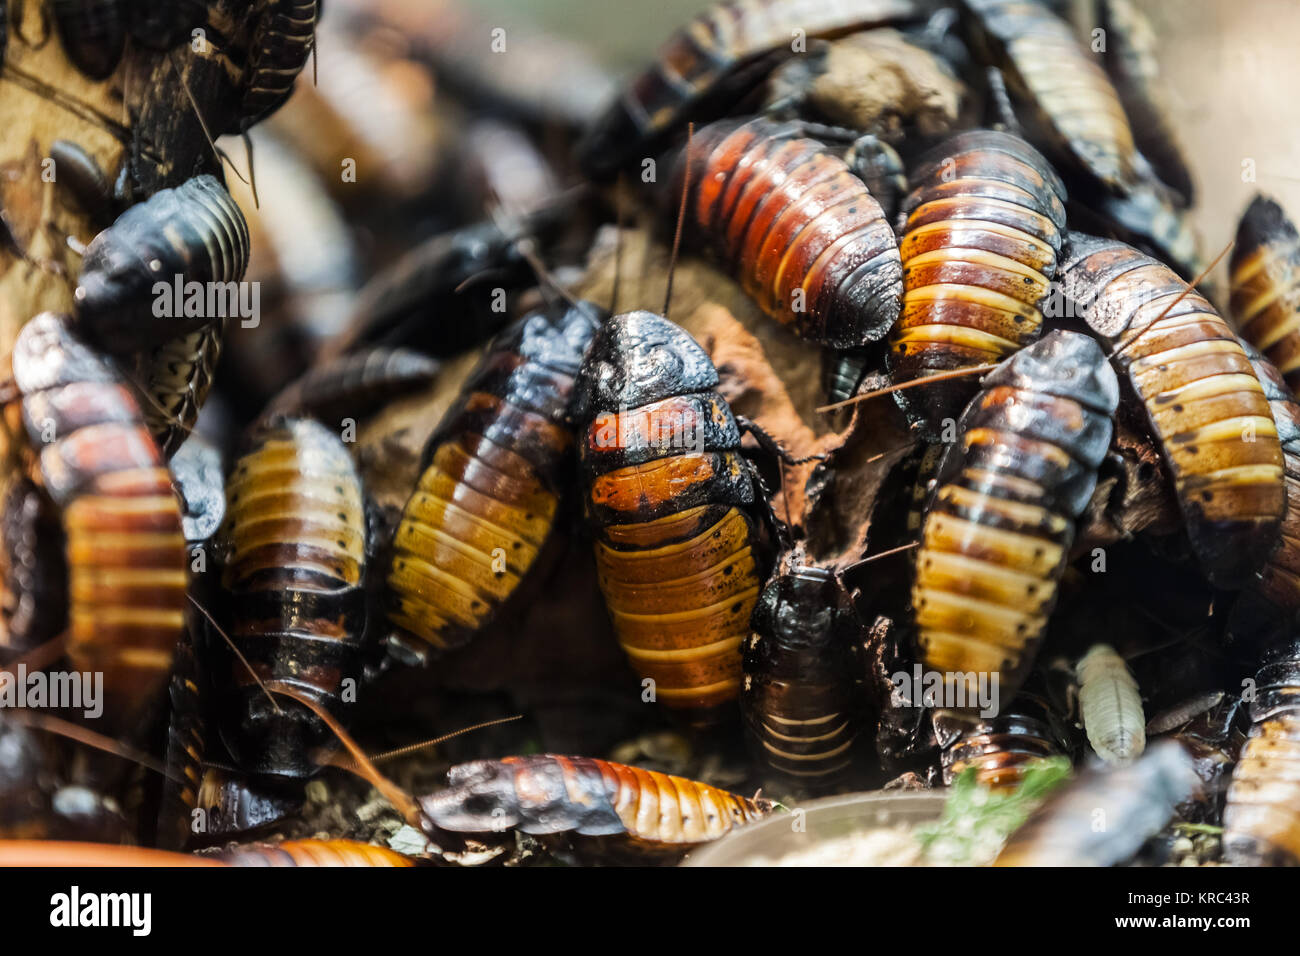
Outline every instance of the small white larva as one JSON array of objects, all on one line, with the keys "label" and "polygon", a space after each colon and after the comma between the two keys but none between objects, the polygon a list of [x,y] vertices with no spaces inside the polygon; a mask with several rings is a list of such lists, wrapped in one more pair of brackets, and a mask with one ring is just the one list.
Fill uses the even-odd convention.
[{"label": "small white larva", "polygon": [[1108,763],[1122,763],[1135,759],[1143,752],[1145,745],[1145,719],[1138,686],[1121,656],[1108,644],[1096,644],[1087,651],[1076,665],[1080,713],[1089,743],[1101,759]]}]

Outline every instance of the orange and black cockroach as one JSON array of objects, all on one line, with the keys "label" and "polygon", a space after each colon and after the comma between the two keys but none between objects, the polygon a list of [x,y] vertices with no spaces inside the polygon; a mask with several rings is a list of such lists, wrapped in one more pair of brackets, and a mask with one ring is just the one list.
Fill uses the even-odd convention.
[{"label": "orange and black cockroach", "polygon": [[1258,195],[1247,209],[1240,223],[1230,263],[1230,309],[1243,338],[1260,351],[1283,375],[1292,391],[1300,387],[1300,234],[1281,207],[1274,200]]},{"label": "orange and black cockroach", "polygon": [[195,855],[140,847],[114,846],[101,843],[53,840],[14,839],[0,841],[0,867],[144,867],[159,868],[236,866],[241,867],[407,867],[416,865],[416,861],[386,848],[353,840],[304,840],[236,845],[216,853]]},{"label": "orange and black cockroach", "polygon": [[66,627],[68,597],[64,534],[58,509],[45,491],[25,476],[15,475],[10,478],[0,498],[0,649],[21,653],[32,650],[56,638]]},{"label": "orange and black cockroach", "polygon": [[317,700],[335,716],[343,715],[361,677],[367,625],[367,572],[370,536],[363,485],[345,445],[336,433],[309,419],[270,419],[254,429],[226,484],[227,513],[220,533],[223,556],[222,584],[231,613],[225,629],[238,655],[226,658],[212,675],[221,737],[240,768],[248,772],[303,778],[319,770],[311,751],[333,741],[328,730],[312,713],[292,703],[275,703],[262,686],[266,680],[280,680]]},{"label": "orange and black cockroach", "polygon": [[733,0],[712,6],[671,37],[659,51],[655,63],[630,82],[612,105],[597,119],[579,145],[578,158],[586,175],[596,180],[608,180],[635,159],[653,155],[692,121],[704,122],[723,115],[753,90],[781,60],[794,53],[799,37],[833,37],[916,15],[919,9],[911,0]]},{"label": "orange and black cockroach", "polygon": [[1195,795],[1201,786],[1188,753],[1176,742],[1164,741],[1154,744],[1141,759],[1127,765],[1090,768],[1052,793],[1024,825],[1015,831],[995,861],[994,866],[1115,866],[1130,860],[1174,815],[1177,807]]},{"label": "orange and black cockroach", "polygon": [[882,338],[897,320],[903,278],[896,238],[881,208],[861,179],[802,123],[778,123],[762,118],[745,121],[723,120],[706,127],[691,139],[684,158],[692,190],[688,200],[688,218],[765,312],[802,337],[837,348],[849,348]]},{"label": "orange and black cockroach", "polygon": [[438,361],[419,352],[401,348],[371,348],[348,354],[314,367],[277,394],[268,407],[268,414],[308,416],[335,426],[345,415],[357,418],[367,415],[400,396],[432,384],[441,368]]},{"label": "orange and black cockroach", "polygon": [[[900,247],[904,286],[902,310],[890,339],[889,368],[896,382],[998,362],[1038,338],[1044,322],[1039,303],[1047,294],[1056,269],[1065,227],[1065,187],[1048,162],[1028,144],[1008,132],[982,130],[959,134],[926,153],[911,172],[912,190],[900,210],[905,219]],[[897,394],[910,418],[937,438],[942,421],[955,418],[976,387],[969,378],[930,383],[921,392]]]},{"label": "orange and black cockroach", "polygon": [[696,726],[716,722],[732,712],[741,684],[741,647],[770,561],[758,518],[762,507],[748,461],[741,454],[739,424],[718,389],[719,375],[706,351],[681,328],[662,316],[644,310],[615,315],[599,329],[578,379],[576,415],[584,508],[593,535],[600,586],[619,642],[655,699]]},{"label": "orange and black cockroach", "polygon": [[1265,653],[1263,664],[1254,676],[1253,697],[1247,704],[1252,728],[1232,775],[1227,794],[1223,817],[1223,844],[1225,860],[1235,865],[1300,864],[1300,747],[1300,644],[1290,637]]},{"label": "orange and black cockroach", "polygon": [[319,0],[256,0],[249,15],[257,19],[250,40],[241,96],[241,129],[247,129],[283,105],[293,91],[294,82],[314,52],[316,27],[319,16]]},{"label": "orange and black cockroach", "polygon": [[21,400],[21,417],[37,459],[41,485],[61,511],[67,558],[69,604],[66,655],[74,670],[104,673],[105,714],[121,730],[161,692],[170,671],[174,647],[184,628],[188,566],[179,503],[163,458],[147,429],[139,403],[114,366],[75,336],[70,318],[45,312],[31,319],[18,334],[12,357],[13,380]]},{"label": "orange and black cockroach", "polygon": [[958,436],[944,456],[924,517],[912,591],[912,603],[922,660],[928,669],[945,675],[945,689],[955,693],[974,689],[959,685],[973,673],[998,675],[1000,696],[1009,700],[1021,685],[1037,653],[1074,540],[1076,520],[1089,503],[1112,436],[1112,419],[1119,402],[1119,384],[1101,348],[1089,336],[1057,330],[1011,357],[990,374],[958,423]]},{"label": "orange and black cockroach", "polygon": [[845,586],[835,572],[810,562],[798,546],[781,557],[777,568],[760,593],[751,618],[752,633],[744,645],[741,705],[754,758],[775,781],[803,792],[817,792],[843,782],[852,770],[857,742],[866,725],[864,646],[867,632]]},{"label": "orange and black cockroach", "polygon": [[124,0],[51,0],[50,5],[53,20],[65,53],[77,68],[88,77],[95,80],[103,80],[113,73],[122,57],[127,33],[127,17]]},{"label": "orange and black cockroach", "polygon": [[[223,186],[211,175],[200,175],[175,188],[162,190],[129,209],[88,244],[74,297],[79,328],[87,339],[110,354],[136,353],[203,329],[216,318],[208,310],[208,301],[220,290],[220,305],[233,315],[238,304],[237,283],[244,277],[249,255],[249,233],[243,215]],[[172,316],[161,321],[154,318],[157,299],[154,286],[160,282],[180,286],[179,302],[172,302]],[[195,310],[185,307],[188,283],[201,283],[204,306]]]},{"label": "orange and black cockroach", "polygon": [[1272,554],[1286,506],[1283,454],[1267,398],[1241,343],[1208,301],[1163,264],[1122,243],[1072,232],[1060,277],[1061,307],[1083,318],[1109,354],[1116,371],[1136,393],[1173,484],[1193,551],[1211,582],[1222,588],[1239,587],[1249,582]]},{"label": "orange and black cockroach", "polygon": [[211,858],[231,866],[244,867],[342,867],[383,868],[416,866],[416,860],[385,847],[353,840],[339,839],[313,840],[289,840],[277,843],[257,843],[238,845],[214,854]]},{"label": "orange and black cockroach", "polygon": [[1071,168],[1093,178],[1115,193],[1120,193],[1135,180],[1138,154],[1130,124],[1113,85],[1098,62],[1080,45],[1067,23],[1035,0],[961,0],[975,48],[986,63],[999,67],[1015,104],[1027,107],[1018,114],[1033,139]]},{"label": "orange and black cockroach", "polygon": [[940,764],[945,784],[950,784],[966,770],[973,768],[978,784],[995,789],[1014,789],[1023,779],[1026,764],[1043,758],[1063,756],[1069,752],[1070,744],[1065,728],[1048,702],[1040,696],[1026,692],[1019,695],[994,717],[973,717],[946,710],[934,711],[931,716],[935,739],[940,749]]},{"label": "orange and black cockroach", "polygon": [[594,304],[579,302],[558,304],[527,315],[498,335],[425,446],[421,473],[396,529],[388,571],[389,621],[441,651],[461,645],[477,634],[515,593],[551,538],[565,489],[570,481],[574,435],[569,419],[576,378],[588,348],[605,314]]}]

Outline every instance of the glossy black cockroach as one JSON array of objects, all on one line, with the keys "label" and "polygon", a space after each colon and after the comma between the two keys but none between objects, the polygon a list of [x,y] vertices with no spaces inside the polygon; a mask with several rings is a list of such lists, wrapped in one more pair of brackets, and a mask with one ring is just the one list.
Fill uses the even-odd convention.
[{"label": "glossy black cockroach", "polygon": [[832,37],[914,15],[917,11],[911,0],[736,0],[715,4],[675,34],[658,53],[655,63],[632,81],[589,130],[579,146],[579,161],[589,178],[607,180],[634,159],[655,154],[671,136],[685,129],[689,121],[705,121],[722,115],[753,89],[787,52],[792,53],[799,38]]},{"label": "glossy black cockroach", "polygon": [[842,581],[831,570],[809,563],[801,548],[784,553],[775,572],[761,591],[751,619],[752,633],[744,646],[741,703],[752,751],[758,763],[778,782],[799,791],[814,792],[839,784],[852,769],[856,741],[864,725],[863,652],[866,630]]},{"label": "glossy black cockroach", "polygon": [[[900,243],[904,288],[902,310],[890,340],[889,369],[896,382],[1000,361],[1039,336],[1043,320],[1039,306],[1055,273],[1065,226],[1065,187],[1045,159],[1022,139],[1005,132],[983,130],[959,134],[925,154],[911,173],[912,190],[901,208],[906,218]],[[930,438],[938,438],[942,420],[955,418],[976,387],[972,380],[958,379],[931,384],[921,393],[896,392],[901,405]]]},{"label": "glossy black cockroach", "polygon": [[1061,278],[1062,307],[1083,318],[1104,345],[1118,374],[1128,381],[1140,401],[1173,483],[1192,548],[1210,580],[1222,588],[1247,584],[1273,551],[1286,505],[1282,450],[1268,401],[1241,343],[1209,302],[1166,266],[1119,242],[1071,233]]},{"label": "glossy black cockroach", "polygon": [[1019,695],[996,716],[985,718],[967,716],[948,710],[935,710],[931,716],[935,739],[940,748],[940,762],[944,784],[950,784],[967,769],[974,768],[977,782],[983,786],[996,789],[1013,789],[1022,781],[1026,762],[1068,754],[1069,744],[1065,730],[1055,712],[1043,697],[1026,692]]},{"label": "glossy black cockroach", "polygon": [[1110,645],[1099,643],[1092,646],[1076,663],[1079,714],[1090,745],[1096,754],[1106,763],[1123,763],[1136,759],[1145,749],[1145,720],[1140,691],[1123,658]]},{"label": "glossy black cockroach", "polygon": [[1101,66],[1079,44],[1068,24],[1035,0],[962,0],[975,43],[987,63],[1000,67],[1012,97],[1028,106],[1025,118],[1032,138],[1070,165],[1120,194],[1135,178],[1137,152],[1131,127],[1115,90]]},{"label": "glossy black cockroach", "polygon": [[208,0],[166,0],[162,2],[137,0],[128,7],[128,31],[134,40],[152,49],[167,50],[190,38],[193,30],[206,22],[208,18]]},{"label": "glossy black cockroach", "polygon": [[[112,354],[137,352],[202,329],[220,315],[238,314],[238,283],[244,276],[249,254],[249,234],[243,214],[221,184],[211,175],[193,177],[178,188],[162,190],[122,214],[113,225],[99,234],[87,247],[75,296],[79,326],[90,340]],[[165,295],[182,301],[172,301],[171,317],[153,322],[159,298],[154,289],[159,282],[168,286]],[[175,285],[203,284],[203,306],[192,310],[187,307],[189,293],[183,289],[177,297]],[[210,305],[218,305],[217,316],[209,312]]]},{"label": "glossy black cockroach", "polygon": [[1049,796],[1028,822],[1014,833],[995,861],[994,866],[1115,866],[1128,860],[1175,815],[1175,808],[1199,791],[1200,783],[1187,752],[1175,741],[1155,743],[1141,759],[1128,765],[1090,769]]},{"label": "glossy black cockroach", "polygon": [[224,338],[226,321],[220,318],[191,333],[171,339],[136,357],[134,379],[147,397],[143,410],[151,431],[164,454],[170,457],[190,434],[212,385]]},{"label": "glossy black cockroach", "polygon": [[1291,389],[1300,388],[1300,234],[1281,207],[1274,200],[1258,195],[1247,209],[1240,222],[1230,262],[1230,308],[1244,339],[1262,352],[1283,375]]},{"label": "glossy black cockroach", "polygon": [[599,581],[620,644],[656,699],[697,726],[714,722],[729,714],[740,691],[740,649],[770,560],[755,519],[761,512],[749,463],[741,454],[738,423],[718,390],[719,376],[708,354],[686,332],[662,316],[645,310],[614,315],[598,332],[579,376],[575,414],[585,511],[594,538]]},{"label": "glossy black cockroach", "polygon": [[96,160],[79,145],[65,139],[57,139],[50,145],[50,158],[54,161],[56,180],[59,184],[68,188],[79,207],[87,213],[97,228],[111,220],[114,206],[113,187],[104,171]]},{"label": "glossy black cockroach", "polygon": [[69,317],[43,312],[24,325],[13,348],[12,367],[28,437],[38,454],[42,485],[62,512],[69,577],[70,608],[66,655],[76,670],[104,673],[106,711],[121,729],[150,704],[166,682],[176,642],[183,631],[186,606],[187,563],[179,503],[163,458],[145,426],[140,406],[114,366],[75,337]]},{"label": "glossy black cockroach", "polygon": [[562,494],[569,478],[574,435],[568,419],[576,375],[604,313],[590,302],[552,307],[526,316],[499,334],[426,445],[420,478],[405,507],[394,538],[388,577],[390,621],[441,650],[465,644],[489,622],[517,589],[542,552],[555,525]]},{"label": "glossy black cockroach", "polygon": [[126,35],[126,15],[123,0],[50,0],[53,16],[65,53],[77,68],[91,79],[100,80],[107,78],[116,68],[124,50]]},{"label": "glossy black cockroach", "polygon": [[14,477],[9,481],[0,504],[0,596],[0,648],[22,653],[40,646],[60,634],[66,625],[67,591],[67,573],[63,533],[58,510],[45,491],[25,477]]},{"label": "glossy black cockroach", "polygon": [[206,827],[204,834],[193,834],[191,844],[221,845],[235,839],[248,839],[281,823],[303,809],[304,793],[299,781],[262,776],[251,777],[210,766],[204,769],[196,800]]},{"label": "glossy black cockroach", "polygon": [[962,681],[968,674],[997,674],[1003,700],[1015,694],[1034,659],[1053,606],[1075,534],[1075,522],[1091,498],[1112,434],[1112,417],[1120,401],[1118,381],[1099,345],[1086,335],[1058,330],[1019,352],[990,374],[958,423],[959,437],[945,454],[925,516],[912,591],[918,641],[926,667],[945,675],[945,683]]},{"label": "glossy black cockroach", "polygon": [[1121,240],[1168,264],[1185,279],[1191,281],[1201,273],[1203,265],[1199,238],[1191,226],[1189,213],[1174,202],[1172,192],[1148,174],[1143,174],[1121,197],[1103,190],[1077,191],[1066,206],[1072,229]]},{"label": "glossy black cockroach", "polygon": [[1253,698],[1248,700],[1251,730],[1229,784],[1223,818],[1224,830],[1223,845],[1226,862],[1239,865],[1277,864],[1300,865],[1300,773],[1296,773],[1300,757],[1300,645],[1292,637],[1266,652],[1262,666],[1254,677]]},{"label": "glossy black cockroach", "polygon": [[291,95],[295,79],[305,66],[314,50],[316,25],[319,15],[319,0],[259,0],[251,13],[258,18],[251,38],[241,100],[241,127],[246,128],[255,124],[280,107]]},{"label": "glossy black cockroach", "polygon": [[822,387],[828,403],[839,403],[853,397],[872,363],[872,350],[865,347],[841,351],[833,350],[825,350],[822,357],[821,370]]},{"label": "glossy black cockroach", "polygon": [[310,416],[334,426],[345,416],[361,418],[400,396],[432,384],[441,367],[437,360],[409,349],[372,348],[342,356],[334,360],[317,365],[277,394],[268,407],[268,414]]},{"label": "glossy black cockroach", "polygon": [[849,167],[800,123],[777,123],[760,118],[746,121],[723,120],[705,127],[692,139],[685,156],[693,194],[688,198],[689,218],[764,311],[802,337],[838,348],[852,348],[883,337],[896,321],[903,287],[897,240],[879,204]]},{"label": "glossy black cockroach", "polygon": [[224,562],[222,581],[232,613],[226,632],[247,663],[230,656],[213,676],[221,736],[242,770],[300,778],[320,768],[312,758],[312,750],[333,740],[328,731],[311,712],[289,701],[275,705],[254,678],[281,681],[319,701],[337,717],[346,710],[349,680],[353,691],[360,678],[367,620],[365,571],[368,563],[368,529],[363,489],[354,464],[338,434],[305,418],[263,422],[250,436],[244,454],[236,462],[226,486],[227,514],[221,533]]}]

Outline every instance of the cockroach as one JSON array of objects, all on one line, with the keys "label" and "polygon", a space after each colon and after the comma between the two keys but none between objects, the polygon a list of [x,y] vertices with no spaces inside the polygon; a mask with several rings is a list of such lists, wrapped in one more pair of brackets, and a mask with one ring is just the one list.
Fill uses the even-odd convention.
[{"label": "cockroach", "polygon": [[1076,192],[1071,198],[1067,210],[1072,229],[1123,241],[1171,266],[1183,278],[1190,281],[1201,273],[1203,266],[1199,239],[1191,227],[1189,213],[1174,203],[1172,192],[1148,174],[1128,188],[1124,196],[1117,196],[1105,191]]},{"label": "cockroach", "polygon": [[316,26],[319,15],[319,0],[259,0],[251,14],[258,17],[250,43],[241,101],[242,127],[246,129],[260,121],[282,105],[292,93],[295,80],[314,52]]},{"label": "cockroach", "polygon": [[1246,210],[1238,229],[1230,263],[1230,308],[1244,339],[1262,352],[1283,375],[1292,390],[1300,389],[1300,233],[1278,204],[1267,197],[1257,196]]},{"label": "cockroach", "polygon": [[187,545],[203,544],[211,539],[224,521],[226,505],[222,459],[219,450],[200,436],[191,435],[169,462],[173,477],[183,503],[182,526]]},{"label": "cockroach", "polygon": [[234,839],[244,839],[272,827],[301,812],[304,802],[304,792],[298,781],[288,781],[266,776],[246,776],[214,767],[207,767],[203,772],[196,800],[205,824],[205,832],[193,834],[192,844],[220,845]]},{"label": "cockroach", "polygon": [[[78,321],[88,340],[112,354],[139,352],[184,335],[197,332],[218,317],[208,313],[208,300],[219,297],[218,307],[234,312],[229,300],[248,265],[249,233],[242,213],[221,184],[211,175],[200,175],[173,189],[164,189],[122,214],[113,225],[96,236],[87,248],[75,297]],[[187,289],[182,293],[183,303],[174,302],[172,312],[184,311],[162,321],[148,321],[157,314],[156,284],[167,285],[165,295],[174,296],[174,285],[204,284],[204,306],[190,310]]]},{"label": "cockroach", "polygon": [[1014,99],[1030,106],[1030,125],[1038,135],[1032,137],[1119,195],[1136,179],[1137,152],[1133,133],[1116,91],[1100,65],[1081,47],[1067,23],[1033,0],[962,0],[977,46],[988,63],[999,66]]},{"label": "cockroach", "polygon": [[163,2],[140,2],[129,4],[128,17],[128,30],[132,39],[152,49],[167,50],[190,38],[193,30],[208,21],[207,0],[167,0]]},{"label": "cockroach", "polygon": [[269,405],[268,414],[309,416],[334,425],[344,416],[362,417],[402,395],[432,384],[440,369],[440,362],[423,354],[407,349],[372,348],[342,356],[313,368],[281,391]]},{"label": "cockroach", "polygon": [[991,372],[961,418],[957,441],[946,453],[925,515],[912,592],[919,644],[926,667],[944,674],[946,691],[967,697],[961,682],[974,673],[999,675],[999,693],[1007,700],[1015,694],[1034,659],[1066,565],[1077,519],[1093,495],[1099,466],[1108,449],[1119,396],[1118,382],[1101,349],[1088,336],[1058,330],[1019,352]]},{"label": "cockroach", "polygon": [[117,718],[138,713],[166,683],[176,642],[183,630],[186,601],[186,556],[179,504],[162,456],[146,428],[140,406],[113,366],[74,336],[69,318],[46,312],[31,319],[21,330],[14,346],[12,366],[27,434],[38,453],[42,486],[62,512],[69,577],[70,604],[67,655],[75,670],[103,673],[107,697]]},{"label": "cockroach", "polygon": [[1062,305],[1082,317],[1102,342],[1116,368],[1140,400],[1174,486],[1192,548],[1211,582],[1226,589],[1247,584],[1273,551],[1286,505],[1282,450],[1266,397],[1241,344],[1210,303],[1166,266],[1119,242],[1072,233],[1061,277]]},{"label": "cockroach", "polygon": [[337,716],[343,713],[349,686],[359,681],[367,618],[365,573],[368,561],[368,531],[363,488],[355,466],[338,435],[314,421],[302,419],[269,420],[253,431],[226,484],[227,514],[220,536],[225,554],[222,581],[232,613],[228,634],[243,660],[228,660],[229,671],[214,676],[221,736],[242,770],[299,778],[319,769],[310,751],[331,741],[328,730],[309,712],[290,703],[275,705],[257,680],[279,679],[315,699]]},{"label": "cockroach", "polygon": [[1096,754],[1104,761],[1112,764],[1128,762],[1140,756],[1145,747],[1145,718],[1138,686],[1123,659],[1110,645],[1099,643],[1092,646],[1076,664],[1079,711],[1089,743]]},{"label": "cockroach", "polygon": [[823,355],[821,367],[822,385],[827,402],[832,404],[845,401],[854,396],[871,363],[871,352],[867,347],[842,351],[827,350]]},{"label": "cockroach", "polygon": [[493,618],[537,561],[555,524],[574,440],[568,419],[576,375],[604,314],[590,302],[547,308],[524,317],[496,337],[475,372],[467,379],[459,398],[430,437],[422,458],[422,472],[395,533],[388,576],[390,621],[441,650],[464,645]]},{"label": "cockroach", "polygon": [[1043,805],[1012,836],[995,861],[994,866],[1115,866],[1128,860],[1174,816],[1175,808],[1198,792],[1200,783],[1186,751],[1175,741],[1156,742],[1142,758],[1130,764],[1090,769],[1049,796]]},{"label": "cockroach", "polygon": [[216,854],[214,858],[228,865],[240,867],[410,867],[416,864],[411,858],[384,847],[353,840],[334,839],[330,840],[289,840],[278,843],[257,843],[241,845]]},{"label": "cockroach", "polygon": [[909,0],[733,0],[712,6],[668,40],[652,66],[636,77],[590,129],[579,146],[578,159],[589,178],[607,181],[634,158],[652,155],[691,121],[706,121],[722,115],[752,90],[783,57],[782,47],[794,52],[799,38],[839,36],[917,14],[916,6]]},{"label": "cockroach", "polygon": [[165,455],[170,457],[189,436],[212,385],[224,338],[226,321],[220,318],[195,331],[169,340],[138,357],[136,379],[148,399],[142,407],[151,432]]},{"label": "cockroach", "polygon": [[676,862],[690,850],[770,813],[775,806],[770,800],[745,798],[697,781],[602,760],[548,754],[477,761],[452,767],[448,772],[448,789],[420,798],[419,805],[426,834],[444,853],[472,852],[480,856],[498,856],[514,841],[513,830],[532,836],[554,851],[571,854],[579,860],[630,863]]},{"label": "cockroach", "polygon": [[166,773],[158,816],[157,837],[159,844],[165,848],[178,850],[186,847],[191,837],[194,810],[199,807],[199,794],[203,773],[203,763],[206,747],[206,728],[203,717],[204,680],[191,632],[187,632],[178,644],[168,694],[170,704],[165,761]]},{"label": "cockroach", "polygon": [[[904,286],[902,310],[890,340],[889,367],[894,380],[900,382],[942,372],[998,362],[1038,337],[1044,320],[1038,304],[1049,293],[1065,231],[1065,187],[1046,160],[1024,141],[1006,132],[983,130],[959,134],[924,155],[912,173],[912,188],[901,209],[906,218],[900,247]],[[910,418],[937,435],[942,420],[955,418],[976,387],[969,381],[958,379],[927,385],[922,401],[896,393]]]},{"label": "cockroach", "polygon": [[107,220],[111,220],[114,202],[112,185],[98,161],[79,145],[68,140],[55,139],[50,147],[50,158],[54,163],[56,181],[67,187],[78,206],[88,214],[97,228]]},{"label": "cockroach", "polygon": [[951,710],[937,710],[931,715],[935,738],[940,747],[940,761],[944,783],[949,785],[967,769],[974,768],[978,784],[995,789],[1013,789],[1022,781],[1026,763],[1039,759],[1064,755],[1069,748],[1065,733],[1048,702],[1038,695],[1023,692],[996,716],[977,719]]},{"label": "cockroach", "polygon": [[123,0],[50,0],[54,20],[65,54],[83,74],[94,80],[103,80],[113,73],[122,57],[126,36],[126,24]]},{"label": "cockroach", "polygon": [[64,536],[58,510],[43,489],[25,477],[12,477],[4,490],[0,512],[0,648],[22,653],[36,648],[55,638],[66,627],[67,591],[67,573]]},{"label": "cockroach", "polygon": [[851,348],[883,337],[897,318],[903,278],[896,239],[883,211],[861,180],[821,142],[806,135],[803,123],[780,124],[761,118],[747,121],[721,121],[704,128],[691,142],[685,158],[692,187],[689,218],[765,312],[801,336],[837,348]]},{"label": "cockroach", "polygon": [[867,632],[842,581],[831,570],[808,563],[801,549],[787,552],[758,597],[751,621],[752,633],[744,647],[741,703],[752,749],[759,764],[781,782],[804,791],[823,790],[842,781],[853,767],[854,747],[864,723],[862,675],[866,672],[861,656]]},{"label": "cockroach", "polygon": [[585,512],[594,537],[599,581],[619,642],[655,699],[697,726],[719,720],[731,709],[740,691],[741,648],[766,570],[767,558],[755,517],[759,506],[749,464],[741,455],[739,425],[718,389],[719,375],[707,353],[686,332],[662,316],[646,311],[619,314],[600,327],[579,375],[575,413]]}]

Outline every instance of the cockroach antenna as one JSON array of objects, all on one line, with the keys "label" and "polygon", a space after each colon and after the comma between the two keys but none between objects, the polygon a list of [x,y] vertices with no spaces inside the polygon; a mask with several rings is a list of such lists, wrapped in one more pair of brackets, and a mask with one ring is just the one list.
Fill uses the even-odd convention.
[{"label": "cockroach antenna", "polygon": [[191,595],[187,594],[188,599],[208,621],[235,654],[245,668],[267,697],[277,714],[284,713],[266,685],[233,641],[220,626],[210,612],[196,599]]},{"label": "cockroach antenna", "polygon": [[18,725],[49,733],[72,740],[85,746],[121,758],[158,774],[173,782],[184,783],[183,779],[168,772],[165,766],[152,756],[109,737],[59,717],[26,709],[15,709],[6,715],[6,719]]},{"label": "cockroach antenna", "polygon": [[[256,190],[245,177],[241,174],[231,158],[216,143],[197,103],[176,61],[174,52],[166,54],[179,83],[191,105],[203,133],[219,164],[223,163],[227,164],[238,178],[252,189],[255,202],[255,207],[259,208]],[[251,147],[249,153],[250,170],[251,174]]]},{"label": "cockroach antenna", "polygon": [[674,238],[667,277],[663,317],[668,319],[674,277],[684,226],[690,186],[690,151],[694,128],[694,123],[688,123],[681,196]]},{"label": "cockroach antenna", "polygon": [[1235,243],[1235,238],[1230,240],[1208,265],[1188,284],[1186,289],[1177,295],[1173,300],[1148,327],[1152,327],[1167,315],[1173,307],[1195,289],[1217,265],[1229,251]]},{"label": "cockroach antenna", "polygon": [[[477,723],[437,737],[377,754],[369,755],[370,762],[376,765],[426,749],[471,732],[524,719],[522,714]],[[346,759],[339,755],[325,762],[326,766],[332,766],[346,770],[355,771],[357,767],[355,761]]]},{"label": "cockroach antenna", "polygon": [[925,376],[875,390],[832,404],[818,407],[816,411],[825,413],[833,411],[883,395],[935,382],[990,372],[998,367],[997,362]]},{"label": "cockroach antenna", "polygon": [[249,179],[245,181],[250,186],[256,209],[261,209],[256,184],[253,142],[249,130],[245,128],[240,133],[245,147],[246,159],[249,169]]},{"label": "cockroach antenna", "polygon": [[843,567],[841,573],[847,573],[877,560],[920,547],[921,541],[913,542],[870,555]]}]

